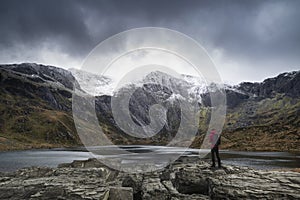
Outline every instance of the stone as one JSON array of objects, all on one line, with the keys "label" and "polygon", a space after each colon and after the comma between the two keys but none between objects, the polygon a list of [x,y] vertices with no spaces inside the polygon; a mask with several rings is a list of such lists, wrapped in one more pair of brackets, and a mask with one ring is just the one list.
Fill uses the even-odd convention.
[{"label": "stone", "polygon": [[133,188],[133,191],[134,199],[141,199],[142,197],[142,190],[143,180],[143,176],[135,175],[125,175],[122,181],[121,185],[124,187],[129,187]]},{"label": "stone", "polygon": [[171,198],[171,194],[163,184],[161,183],[159,178],[146,178],[148,179],[144,179],[143,188],[143,195],[142,199],[149,200],[159,199],[162,200],[168,200]]},{"label": "stone", "polygon": [[201,194],[208,195],[208,179],[209,175],[207,176],[201,176],[201,172],[197,170],[184,170],[182,167],[179,171],[175,173],[175,178],[173,181],[175,187],[180,193],[187,194]]},{"label": "stone", "polygon": [[133,189],[129,187],[111,187],[109,191],[109,198],[107,199],[112,200],[133,200]]}]

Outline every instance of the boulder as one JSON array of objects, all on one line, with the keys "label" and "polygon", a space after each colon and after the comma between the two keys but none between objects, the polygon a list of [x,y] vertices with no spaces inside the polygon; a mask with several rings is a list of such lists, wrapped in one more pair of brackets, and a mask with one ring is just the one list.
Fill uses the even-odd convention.
[{"label": "boulder", "polygon": [[133,200],[133,189],[129,187],[111,187],[109,191],[109,198],[107,199],[112,200]]}]

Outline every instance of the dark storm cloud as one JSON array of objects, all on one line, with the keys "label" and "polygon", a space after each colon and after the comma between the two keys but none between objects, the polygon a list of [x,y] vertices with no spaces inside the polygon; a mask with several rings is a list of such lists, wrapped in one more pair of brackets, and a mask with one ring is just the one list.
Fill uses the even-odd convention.
[{"label": "dark storm cloud", "polygon": [[[53,42],[58,44],[65,50],[74,53],[85,51],[91,48],[100,41],[114,34],[127,29],[142,26],[148,26],[157,24],[162,20],[167,19],[168,21],[177,16],[177,18],[184,7],[189,8],[188,4],[174,1],[171,5],[169,1],[102,1],[71,1],[61,0],[47,1],[31,0],[21,1],[9,0],[7,1],[1,1],[0,12],[0,23],[1,27],[0,36],[0,44],[4,47],[10,47],[22,43],[26,45],[37,45],[41,42]],[[189,9],[183,9],[186,11]]]},{"label": "dark storm cloud", "polygon": [[[121,31],[133,28],[147,26],[159,26],[178,30],[198,40],[213,55],[215,51],[221,53],[220,62],[233,61],[242,67],[244,72],[254,73],[248,79],[254,79],[256,68],[266,72],[261,75],[272,75],[278,72],[299,68],[300,43],[300,26],[298,22],[300,18],[300,1],[232,1],[170,0],[102,0],[98,1],[82,0],[59,0],[45,1],[35,0],[17,1],[13,0],[5,1],[1,0],[0,5],[0,50],[6,50],[5,52],[11,54],[17,53],[22,55],[22,51],[27,48],[32,50],[33,57],[35,51],[40,51],[41,44],[48,46],[48,50],[55,48],[71,57],[83,59],[95,45],[106,38]],[[13,62],[2,55],[0,62]],[[20,51],[20,45],[26,48]]]},{"label": "dark storm cloud", "polygon": [[79,7],[69,1],[0,1],[0,24],[1,28],[0,35],[0,43],[4,48],[8,47],[12,47],[17,44],[24,44],[29,47],[37,46],[42,42],[56,43],[62,47],[66,46],[66,51],[73,49],[80,49],[85,47],[84,43],[89,43],[90,41],[89,33],[84,24],[84,17]]}]

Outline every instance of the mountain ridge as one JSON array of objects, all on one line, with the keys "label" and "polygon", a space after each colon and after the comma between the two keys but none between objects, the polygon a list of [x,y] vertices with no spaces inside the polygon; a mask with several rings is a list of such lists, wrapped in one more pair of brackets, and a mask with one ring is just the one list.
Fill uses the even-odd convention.
[{"label": "mountain ridge", "polygon": [[[29,63],[22,64],[0,65],[0,71],[1,96],[0,109],[0,142],[3,150],[82,145],[76,132],[71,111],[72,89],[79,86],[80,81],[76,80],[74,76],[70,71],[55,67]],[[300,70],[281,74],[276,77],[267,79],[260,83],[242,83],[238,85],[225,87],[228,106],[226,120],[223,132],[224,140],[222,148],[246,150],[276,150],[299,151],[299,126],[300,106],[299,102],[300,80]],[[166,105],[171,106],[168,115],[170,121],[163,131],[155,137],[146,141],[129,139],[115,124],[109,110],[110,96],[104,95],[96,97],[96,109],[99,113],[98,118],[109,138],[117,144],[129,144],[133,142],[150,144],[154,143],[163,144],[168,142],[176,133],[180,116],[176,102],[178,98],[185,97],[195,98],[193,96],[180,95],[181,91],[186,92],[187,87],[198,87],[183,79],[182,86],[176,86],[176,81],[172,83],[175,87],[175,92],[155,86],[137,87],[140,92],[136,94],[142,101],[132,100],[131,111],[135,117],[147,123],[149,122],[148,113],[149,106],[157,101],[149,98],[156,91],[167,95]],[[209,102],[209,97],[203,89],[202,92],[197,93],[199,102],[203,106],[200,123],[199,131],[192,146],[197,148],[201,144],[206,128],[210,113]],[[110,79],[102,79],[107,83]],[[163,97],[158,96],[158,101]]]}]

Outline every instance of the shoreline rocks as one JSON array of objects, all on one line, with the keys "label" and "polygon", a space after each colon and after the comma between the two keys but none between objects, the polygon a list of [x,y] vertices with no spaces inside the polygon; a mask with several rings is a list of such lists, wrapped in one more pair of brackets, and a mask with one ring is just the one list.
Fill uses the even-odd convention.
[{"label": "shoreline rocks", "polygon": [[57,168],[37,167],[25,168],[14,172],[0,173],[0,199],[29,199],[33,200],[38,199],[71,199],[79,200],[86,199],[117,200],[121,199],[148,200],[153,200],[157,199],[166,200],[182,200],[186,199],[190,200],[215,199],[300,199],[300,173],[294,172],[286,172],[254,170],[249,168],[225,165],[223,169],[211,169],[209,163],[202,160],[188,162],[186,159],[180,159],[166,168],[155,172],[140,174],[130,174],[116,171],[107,167],[94,159],[90,159],[85,161],[75,161],[71,163],[59,165]]}]

